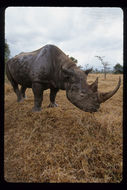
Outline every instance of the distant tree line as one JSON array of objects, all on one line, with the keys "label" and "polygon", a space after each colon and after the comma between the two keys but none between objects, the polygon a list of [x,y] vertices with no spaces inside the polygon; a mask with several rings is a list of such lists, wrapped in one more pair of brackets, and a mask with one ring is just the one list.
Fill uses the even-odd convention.
[{"label": "distant tree line", "polygon": [[77,64],[78,63],[77,59],[74,58],[74,57],[67,55],[71,60]]},{"label": "distant tree line", "polygon": [[[10,57],[10,50],[9,46],[7,42],[7,40],[5,40],[4,53],[4,59],[5,63],[8,61]],[[5,64],[5,68],[4,72],[5,78],[6,80],[6,73],[5,75],[6,71],[6,64]]]},{"label": "distant tree line", "polygon": [[7,42],[7,40],[5,40],[5,64],[7,62],[10,57],[10,50],[9,46]]},{"label": "distant tree line", "polygon": [[114,67],[114,73],[117,74],[122,74],[123,72],[123,67],[124,66],[120,65],[120,63],[117,63]]},{"label": "distant tree line", "polygon": [[[106,73],[119,74],[123,74],[123,66],[119,63],[117,63],[113,68],[113,69],[108,68],[106,72]],[[104,73],[104,69],[100,69],[100,70],[96,68],[92,70],[92,73]]]},{"label": "distant tree line", "polygon": [[[112,70],[109,66],[110,64],[109,63],[104,61],[103,58],[105,56],[100,57],[102,56],[94,56],[96,57],[100,60],[103,67],[103,69],[99,69],[95,68],[94,70],[93,67],[91,73],[104,73],[104,77],[106,80],[106,74],[109,73],[118,74],[122,74],[123,72],[123,66],[119,63],[116,64],[113,68]],[[84,70],[91,69],[89,66],[89,64],[86,64],[84,67],[84,68],[81,66],[77,66],[81,69]],[[73,58],[75,57],[69,57],[68,55],[69,58],[77,64],[78,63],[77,59]]]}]

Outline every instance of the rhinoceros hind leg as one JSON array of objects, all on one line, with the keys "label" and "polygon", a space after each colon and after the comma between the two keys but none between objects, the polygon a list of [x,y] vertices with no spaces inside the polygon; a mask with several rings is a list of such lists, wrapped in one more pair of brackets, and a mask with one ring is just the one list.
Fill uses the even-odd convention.
[{"label": "rhinoceros hind leg", "polygon": [[[17,99],[17,102],[23,102],[24,100],[27,97],[25,96],[25,90],[26,90],[26,87],[23,87],[22,85],[20,91],[19,90],[16,90],[17,92],[16,94],[19,94],[17,95],[18,99]],[[18,91],[19,91],[19,92]]]},{"label": "rhinoceros hind leg", "polygon": [[15,94],[16,92],[17,98],[17,102],[21,102],[22,100],[22,96],[20,91],[18,87],[18,84],[13,80],[11,81],[10,81],[13,87]]},{"label": "rhinoceros hind leg", "polygon": [[7,63],[6,67],[6,71],[7,77],[11,84],[15,93],[16,93],[17,97],[17,102],[20,102],[22,98],[21,95],[20,91],[18,87],[18,83],[16,82],[15,81],[12,76],[9,70],[8,65]]},{"label": "rhinoceros hind leg", "polygon": [[55,101],[56,95],[59,90],[60,89],[55,88],[54,89],[50,89],[50,105],[49,103],[48,107],[57,107],[59,105],[55,103]]}]

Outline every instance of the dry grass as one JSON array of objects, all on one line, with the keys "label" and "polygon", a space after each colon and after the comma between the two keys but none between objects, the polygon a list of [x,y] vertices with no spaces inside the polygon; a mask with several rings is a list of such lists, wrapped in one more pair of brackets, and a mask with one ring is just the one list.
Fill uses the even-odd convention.
[{"label": "dry grass", "polygon": [[[26,93],[28,98],[23,103],[16,103],[16,97],[9,83],[5,85],[5,126],[4,139],[5,143],[4,152],[4,162],[5,180],[9,182],[85,182],[120,182],[122,179],[122,93],[123,85],[121,85],[120,89],[112,98],[102,105],[99,111],[93,114],[84,112],[72,105],[67,99],[64,91],[60,91],[57,95],[56,101],[60,106],[56,108],[47,108],[49,101],[49,90],[44,92],[43,111],[39,113],[32,113],[31,109],[33,105],[33,94],[31,89],[28,89]],[[107,81],[103,80],[103,75],[99,75],[99,88],[102,91],[112,90],[118,81],[118,75],[107,75]],[[94,81],[97,75],[91,73],[88,78],[88,82],[90,83]]]}]

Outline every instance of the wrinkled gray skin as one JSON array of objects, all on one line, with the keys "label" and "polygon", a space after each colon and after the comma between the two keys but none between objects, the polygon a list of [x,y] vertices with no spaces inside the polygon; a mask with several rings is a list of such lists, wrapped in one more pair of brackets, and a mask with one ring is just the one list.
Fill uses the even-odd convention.
[{"label": "wrinkled gray skin", "polygon": [[[104,93],[100,94],[97,90],[97,85],[98,79],[92,84],[88,86],[87,80],[87,76],[90,70],[84,72],[77,67],[75,63],[70,60],[68,56],[63,53],[59,48],[53,45],[46,45],[38,50],[28,53],[21,53],[8,61],[6,64],[6,72],[7,76],[10,81],[17,96],[17,102],[23,101],[25,97],[25,92],[27,88],[32,88],[34,95],[34,104],[33,111],[40,111],[43,98],[43,91],[50,88],[50,102],[49,107],[56,107],[55,98],[57,93],[59,89],[66,90],[66,94],[69,101],[77,107],[84,111],[89,112],[93,112],[97,111],[101,103],[107,100],[109,97],[104,101],[99,99],[100,97],[104,96]],[[19,83],[21,85],[21,89],[17,88]],[[115,89],[117,92],[118,88],[119,88],[117,84],[117,89]],[[119,87],[120,85],[120,79],[119,81]]]}]

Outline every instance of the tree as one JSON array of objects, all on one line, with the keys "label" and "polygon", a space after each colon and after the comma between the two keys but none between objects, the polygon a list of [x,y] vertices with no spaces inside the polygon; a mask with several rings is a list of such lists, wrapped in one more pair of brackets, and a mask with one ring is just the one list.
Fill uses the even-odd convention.
[{"label": "tree", "polygon": [[83,66],[79,65],[78,68],[82,70],[83,70]]},{"label": "tree", "polygon": [[117,74],[122,74],[123,72],[123,67],[124,66],[120,65],[120,63],[118,63],[113,67],[114,69],[114,73]]},{"label": "tree", "polygon": [[86,64],[85,66],[85,70],[87,70],[89,66],[89,64]]},{"label": "tree", "polygon": [[[75,60],[75,58],[71,56],[71,57],[68,56],[73,62],[77,64],[78,62],[76,58]],[[80,64],[78,67],[79,68],[82,70],[83,70],[83,68]]]},{"label": "tree", "polygon": [[10,57],[10,53],[9,44],[8,46],[6,39],[5,41],[5,62],[7,62]]},{"label": "tree", "polygon": [[[96,57],[100,60],[102,65],[103,65],[104,79],[106,79],[106,75],[108,70],[109,70],[109,66],[108,68],[109,63],[108,62],[104,62],[102,57],[100,56],[94,56]],[[104,57],[104,56],[103,55],[103,57]]]},{"label": "tree", "polygon": [[96,67],[95,70],[94,68],[92,72],[95,73],[100,73],[100,69],[99,71]]},{"label": "tree", "polygon": [[69,57],[71,60],[77,64],[78,62],[76,58],[75,60],[75,58],[71,56],[72,57]]}]

